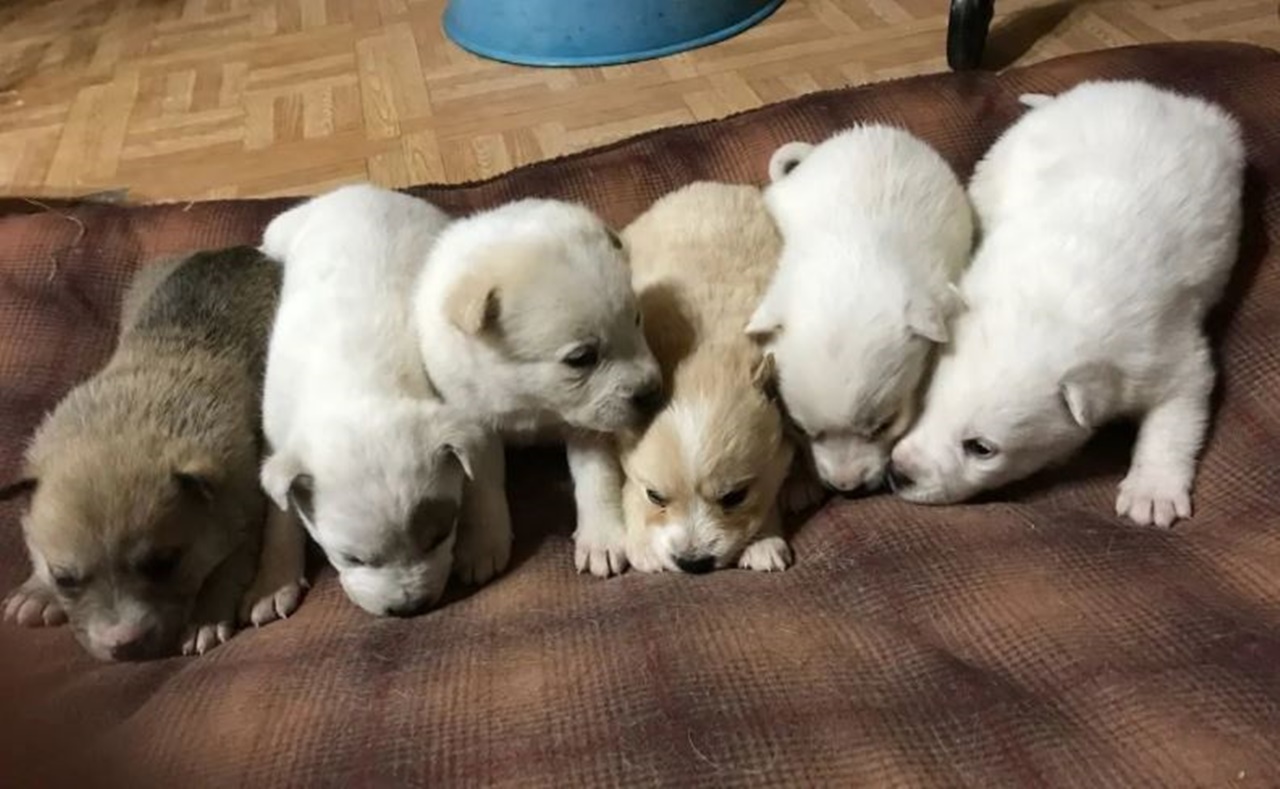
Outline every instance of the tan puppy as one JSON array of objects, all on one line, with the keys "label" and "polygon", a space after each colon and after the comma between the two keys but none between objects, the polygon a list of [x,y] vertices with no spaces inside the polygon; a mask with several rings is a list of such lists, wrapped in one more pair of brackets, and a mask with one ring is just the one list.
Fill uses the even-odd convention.
[{"label": "tan puppy", "polygon": [[25,479],[15,487],[34,491],[22,523],[34,573],[5,603],[5,618],[30,626],[70,623],[83,646],[98,659],[146,659],[176,652],[204,652],[232,635],[240,602],[256,571],[266,500],[258,488],[260,397],[268,331],[280,284],[280,268],[251,247],[213,251],[143,269],[126,297],[118,349],[101,372],[72,391],[44,421],[27,453]]},{"label": "tan puppy", "polygon": [[782,536],[777,498],[794,454],[772,393],[772,363],[742,331],[767,287],[779,257],[781,241],[758,188],[697,182],[661,199],[624,231],[648,342],[659,361],[668,390],[666,404],[641,434],[622,439],[621,460],[626,477],[623,494],[629,562],[646,573],[664,570],[699,573],[733,565],[756,570],[785,570],[793,555]]}]

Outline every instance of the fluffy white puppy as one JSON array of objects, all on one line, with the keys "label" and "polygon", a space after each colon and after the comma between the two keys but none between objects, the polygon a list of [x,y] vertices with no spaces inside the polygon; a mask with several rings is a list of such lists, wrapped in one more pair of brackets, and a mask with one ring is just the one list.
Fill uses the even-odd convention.
[{"label": "fluffy white puppy", "polygon": [[970,190],[985,236],[961,290],[969,308],[957,323],[954,341],[938,364],[920,421],[894,450],[890,481],[902,498],[925,503],[950,503],[1028,475],[1073,453],[1097,426],[1115,417],[1133,416],[1142,420],[1130,470],[1120,486],[1116,509],[1138,523],[1165,526],[1191,514],[1191,493],[1197,454],[1203,439],[1214,372],[1201,323],[1219,297],[1235,260],[1239,233],[1244,152],[1238,125],[1218,107],[1136,82],[1085,83],[1055,98],[1023,97],[1033,108],[999,139],[978,167]]},{"label": "fluffy white puppy", "polygon": [[772,157],[766,201],[783,234],[784,246],[778,271],[746,330],[775,356],[782,399],[795,425],[807,435],[815,468],[825,485],[843,493],[879,487],[892,443],[906,431],[915,415],[918,390],[934,345],[948,341],[950,319],[962,306],[953,286],[969,259],[973,234],[972,213],[963,189],[949,165],[928,145],[901,129],[874,125],[845,130],[817,146],[789,142]]},{"label": "fluffy white puppy", "polygon": [[[410,310],[411,288],[429,249],[449,219],[438,209],[410,196],[366,185],[343,187],[278,215],[265,231],[263,251],[285,263],[284,287],[269,348],[264,399],[265,433],[271,452],[262,469],[262,486],[282,511],[292,505],[337,571],[350,600],[376,615],[411,615],[439,599],[455,561],[456,523],[463,505],[463,481],[493,453],[484,434],[441,404],[433,395],[420,358]],[[492,557],[476,555],[456,546],[460,575],[474,574],[479,564],[491,575]],[[282,540],[276,562],[302,562],[301,548]],[[506,519],[505,498],[500,494],[499,519]]]},{"label": "fluffy white puppy", "polygon": [[794,454],[775,398],[772,362],[742,331],[776,267],[781,241],[757,187],[698,182],[665,196],[627,227],[623,235],[631,255],[633,281],[645,318],[646,335],[661,364],[669,395],[663,408],[640,434],[620,440],[629,561],[638,570],[700,573],[729,566],[768,571],[786,569],[793,555],[782,534],[777,497]]},{"label": "fluffy white puppy", "polygon": [[625,538],[619,493],[622,477],[609,433],[641,425],[661,403],[661,376],[656,362],[646,343],[622,243],[595,214],[583,207],[554,200],[527,199],[457,220],[441,235],[418,282],[414,308],[423,361],[433,384],[447,403],[466,410],[510,438],[525,439],[554,433],[565,435],[577,506],[576,563],[579,569],[605,576],[626,569]]}]

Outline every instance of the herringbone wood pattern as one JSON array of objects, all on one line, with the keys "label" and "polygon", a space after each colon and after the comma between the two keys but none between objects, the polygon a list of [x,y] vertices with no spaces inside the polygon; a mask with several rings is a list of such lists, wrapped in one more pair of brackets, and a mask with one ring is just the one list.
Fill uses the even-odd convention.
[{"label": "herringbone wood pattern", "polygon": [[[387,185],[473,179],[658,127],[712,118],[816,90],[943,70],[948,0],[788,0],[773,17],[734,40],[667,59],[617,67],[564,70],[519,68],[475,58],[444,39],[439,21],[446,0],[11,0],[0,8],[0,193],[69,195],[127,187],[131,200],[311,193],[350,179],[369,178]],[[1280,47],[1277,0],[1080,0],[1048,4],[1031,0],[999,0],[988,56],[993,65],[1028,63],[1063,54],[1141,42],[1222,38]]]}]

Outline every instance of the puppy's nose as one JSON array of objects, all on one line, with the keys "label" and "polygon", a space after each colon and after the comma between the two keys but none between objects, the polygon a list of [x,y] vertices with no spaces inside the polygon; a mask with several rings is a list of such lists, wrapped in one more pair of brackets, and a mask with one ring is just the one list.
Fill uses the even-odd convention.
[{"label": "puppy's nose", "polygon": [[113,660],[127,661],[144,659],[150,656],[149,632],[143,628],[119,626],[108,634],[107,648]]},{"label": "puppy's nose", "polygon": [[682,572],[690,574],[704,574],[712,571],[715,566],[715,558],[709,555],[698,557],[677,557],[676,562],[677,566]]},{"label": "puppy's nose", "polygon": [[654,381],[633,393],[630,399],[633,406],[636,410],[647,416],[654,414],[661,408],[663,401],[662,383]]},{"label": "puppy's nose", "polygon": [[896,491],[911,487],[914,482],[913,478],[906,473],[898,466],[891,462],[886,469],[886,477],[889,485],[892,490]]},{"label": "puppy's nose", "polygon": [[392,616],[404,618],[416,616],[426,611],[430,605],[430,601],[426,600],[422,600],[386,607],[386,614]]}]

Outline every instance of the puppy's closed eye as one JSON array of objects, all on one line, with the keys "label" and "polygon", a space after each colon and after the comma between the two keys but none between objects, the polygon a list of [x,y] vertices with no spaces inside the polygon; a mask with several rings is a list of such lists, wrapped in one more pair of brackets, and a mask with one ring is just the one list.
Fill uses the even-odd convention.
[{"label": "puppy's closed eye", "polygon": [[980,460],[984,460],[992,458],[999,454],[999,448],[986,439],[978,438],[971,438],[962,442],[962,448],[965,454],[969,456]]},{"label": "puppy's closed eye", "polygon": [[746,499],[749,492],[749,485],[743,485],[721,496],[717,501],[720,507],[725,510],[731,510],[741,505]]},{"label": "puppy's closed eye", "polygon": [[669,499],[658,492],[651,488],[646,488],[645,492],[648,499],[653,505],[662,508],[666,507],[669,503]]},{"label": "puppy's closed eye", "polygon": [[562,358],[561,362],[572,369],[585,370],[593,367],[599,362],[599,349],[593,344],[584,344],[574,348]]},{"label": "puppy's closed eye", "polygon": [[894,413],[885,417],[873,426],[871,430],[867,432],[867,437],[872,440],[880,439],[895,423],[898,419],[898,414]]},{"label": "puppy's closed eye", "polygon": [[59,567],[50,567],[50,574],[53,581],[59,592],[65,595],[73,596],[81,591],[88,579],[67,568]]},{"label": "puppy's closed eye", "polygon": [[134,570],[151,582],[162,582],[169,578],[180,563],[182,556],[181,549],[171,548],[151,551],[135,564]]}]

